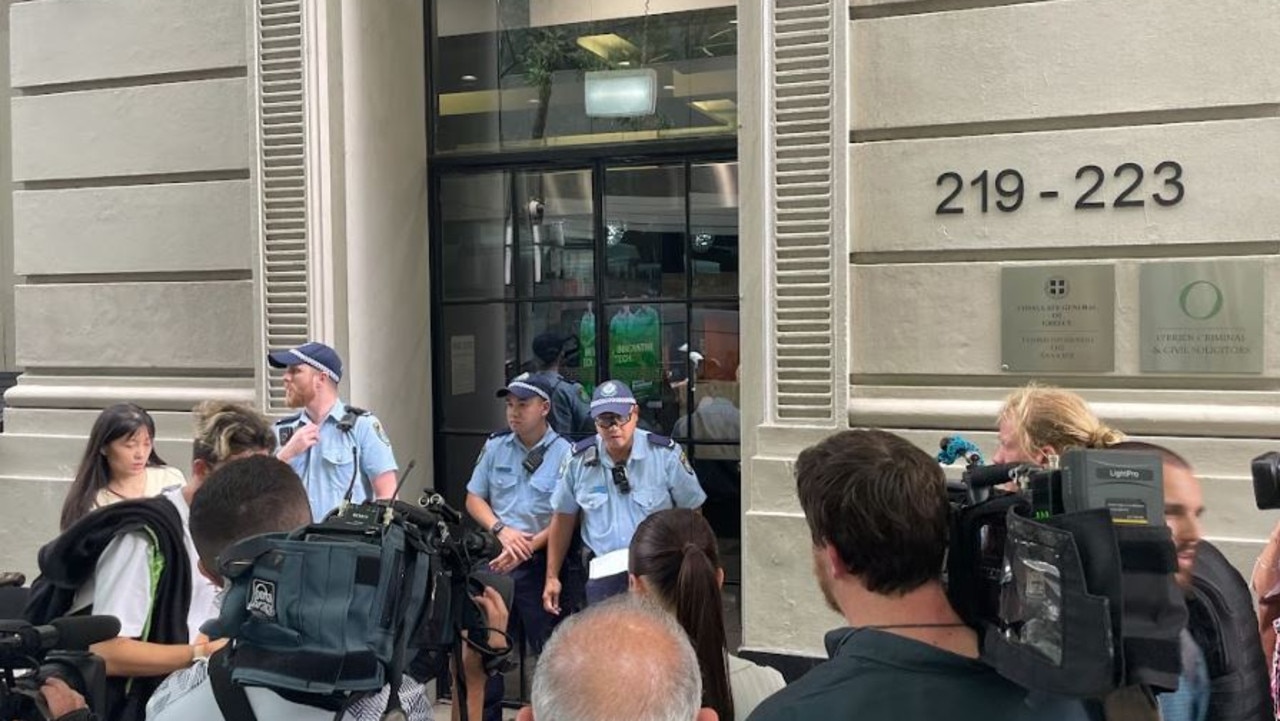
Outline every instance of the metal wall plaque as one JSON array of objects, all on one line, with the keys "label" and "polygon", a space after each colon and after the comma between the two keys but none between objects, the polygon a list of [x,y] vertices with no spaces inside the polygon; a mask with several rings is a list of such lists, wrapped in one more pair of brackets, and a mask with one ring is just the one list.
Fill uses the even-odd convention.
[{"label": "metal wall plaque", "polygon": [[1141,371],[1155,373],[1229,373],[1256,374],[1264,371],[1264,280],[1262,263],[1255,261],[1227,260],[1178,263],[1152,263],[1142,266],[1140,277],[1140,309]]},{"label": "metal wall plaque", "polygon": [[1110,265],[1055,266],[1007,267],[1002,269],[1001,321],[1002,369],[1011,372],[1109,372],[1114,370],[1114,317],[1115,297],[1114,267]]}]

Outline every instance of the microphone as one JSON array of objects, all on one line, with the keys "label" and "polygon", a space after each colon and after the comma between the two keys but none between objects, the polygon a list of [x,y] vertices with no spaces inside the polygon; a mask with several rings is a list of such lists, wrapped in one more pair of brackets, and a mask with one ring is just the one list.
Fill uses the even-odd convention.
[{"label": "microphone", "polygon": [[87,650],[93,644],[109,640],[118,636],[121,629],[121,623],[117,617],[109,615],[87,615],[66,617],[52,620],[51,625],[58,633],[58,640],[54,648],[61,650]]},{"label": "microphone", "polygon": [[977,445],[960,435],[942,437],[940,444],[940,451],[935,459],[941,464],[949,465],[963,457],[969,467],[981,466],[983,462],[981,452]]},{"label": "microphone", "polygon": [[963,475],[963,480],[970,489],[977,489],[986,488],[1006,483],[1034,468],[1031,464],[1015,462],[975,467],[966,470]]},{"label": "microphone", "polygon": [[13,653],[21,655],[35,655],[52,649],[80,651],[88,650],[91,645],[117,637],[121,628],[119,618],[107,615],[91,615],[66,617],[53,620],[50,625],[34,625],[21,621],[0,621],[0,653]]}]

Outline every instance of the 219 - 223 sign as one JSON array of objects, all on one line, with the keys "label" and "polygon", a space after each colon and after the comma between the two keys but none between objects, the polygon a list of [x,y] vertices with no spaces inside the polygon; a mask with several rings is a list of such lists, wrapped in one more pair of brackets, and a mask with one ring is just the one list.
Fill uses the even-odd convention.
[{"label": "219 - 223 sign", "polygon": [[[1146,172],[1142,165],[1128,161],[1116,166],[1111,174],[1098,165],[1084,165],[1075,172],[1077,194],[1073,209],[1084,211],[1105,209],[1109,205],[1114,208],[1143,208],[1149,198],[1156,206],[1167,207],[1176,205],[1183,200],[1186,192],[1182,166],[1176,161],[1164,160],[1152,168],[1152,185],[1144,186]],[[967,203],[976,202],[969,210],[986,213],[993,207],[1000,212],[1011,213],[1019,209],[1032,192],[1022,174],[1016,169],[1003,169],[993,175],[986,169],[967,182],[972,191],[965,196],[966,182],[960,173],[953,171],[944,172],[937,177],[936,185],[947,193],[936,208],[936,215],[964,214]],[[1045,188],[1033,194],[1041,201],[1058,202],[1061,196],[1057,188]]]}]

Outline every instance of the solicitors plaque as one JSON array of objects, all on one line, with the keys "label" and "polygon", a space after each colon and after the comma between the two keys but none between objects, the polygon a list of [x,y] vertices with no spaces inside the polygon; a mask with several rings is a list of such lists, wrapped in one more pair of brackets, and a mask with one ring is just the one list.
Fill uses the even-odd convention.
[{"label": "solicitors plaque", "polygon": [[1262,263],[1250,259],[1177,263],[1150,263],[1142,266],[1140,277],[1140,309],[1141,371],[1145,373],[1219,373],[1258,374],[1264,370],[1264,284]]},{"label": "solicitors plaque", "polygon": [[1002,269],[1001,318],[1002,370],[1019,373],[1040,372],[1110,372],[1114,370],[1114,322],[1115,294],[1114,267],[1110,265],[1054,266],[1006,267]]}]

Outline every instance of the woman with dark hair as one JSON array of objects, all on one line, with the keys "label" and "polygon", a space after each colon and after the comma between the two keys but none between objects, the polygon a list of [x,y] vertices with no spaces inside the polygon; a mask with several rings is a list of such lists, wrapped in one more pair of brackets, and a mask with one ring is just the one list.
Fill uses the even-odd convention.
[{"label": "woman with dark hair", "polygon": [[155,496],[165,488],[185,484],[185,479],[181,471],[168,466],[156,453],[153,446],[155,431],[154,421],[144,409],[132,403],[121,403],[106,408],[95,421],[74,480],[68,492],[62,509],[60,525],[64,531],[92,510],[122,500]]},{"label": "woman with dark hair", "polygon": [[779,671],[760,666],[728,654],[721,591],[725,573],[720,566],[715,536],[708,522],[698,512],[688,509],[670,509],[655,513],[640,523],[633,536],[629,549],[630,588],[632,592],[651,596],[674,615],[689,636],[698,658],[703,680],[703,705],[716,711],[720,719],[743,721],[763,699],[784,687],[785,683]]}]

